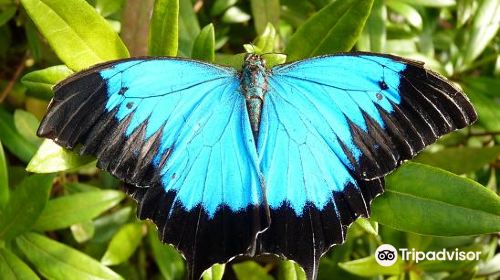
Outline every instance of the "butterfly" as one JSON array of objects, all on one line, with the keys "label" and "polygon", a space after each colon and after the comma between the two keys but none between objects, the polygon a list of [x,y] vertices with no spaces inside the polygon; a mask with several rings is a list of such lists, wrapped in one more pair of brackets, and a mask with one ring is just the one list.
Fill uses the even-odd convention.
[{"label": "butterfly", "polygon": [[80,145],[80,153],[97,156],[97,167],[109,172],[127,184],[127,192],[138,201],[138,217],[155,221],[162,241],[173,245],[182,253],[188,264],[189,277],[196,279],[214,263],[225,263],[237,256],[252,256],[270,254],[293,260],[303,267],[309,279],[316,279],[320,257],[334,245],[343,243],[348,226],[359,216],[369,217],[371,200],[383,192],[383,177],[444,134],[471,124],[477,119],[475,110],[464,94],[438,74],[424,68],[423,64],[395,56],[369,53],[339,53],[278,65],[268,69],[262,55],[247,54],[241,71],[228,67],[188,59],[169,57],[133,58],[103,63],[69,77],[54,87],[54,95],[37,135],[51,139],[68,150]]}]

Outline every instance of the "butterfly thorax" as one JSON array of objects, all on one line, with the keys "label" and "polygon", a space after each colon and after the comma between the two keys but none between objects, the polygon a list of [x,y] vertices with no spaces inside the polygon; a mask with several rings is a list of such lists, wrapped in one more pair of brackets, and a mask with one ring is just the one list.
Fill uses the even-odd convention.
[{"label": "butterfly thorax", "polygon": [[245,98],[250,123],[255,141],[257,142],[257,137],[259,129],[261,117],[261,113],[265,95],[268,89],[268,71],[265,66],[265,60],[260,56],[256,54],[248,54],[246,55],[241,76],[241,90]]}]

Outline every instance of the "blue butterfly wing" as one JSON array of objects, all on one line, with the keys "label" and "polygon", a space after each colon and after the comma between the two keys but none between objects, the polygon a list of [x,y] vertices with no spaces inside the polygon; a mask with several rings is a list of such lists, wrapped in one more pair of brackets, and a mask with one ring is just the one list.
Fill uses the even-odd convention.
[{"label": "blue butterfly wing", "polygon": [[267,227],[268,212],[263,197],[263,193],[252,132],[250,128],[244,99],[239,92],[239,81],[236,72],[231,69],[188,60],[174,59],[131,59],[103,64],[77,74],[55,87],[55,96],[38,131],[38,135],[54,139],[56,143],[68,148],[81,144],[81,153],[97,156],[97,165],[129,184],[126,188],[139,203],[138,217],[152,219],[157,225],[162,241],[175,245],[184,255],[188,263],[191,277],[198,278],[205,269],[217,262],[225,262],[235,255],[250,254],[255,250],[255,235]]},{"label": "blue butterfly wing", "polygon": [[266,195],[271,215],[271,227],[260,236],[261,253],[277,254],[296,261],[304,267],[309,277],[315,279],[320,256],[334,244],[339,244],[344,241],[347,228],[358,216],[369,216],[371,199],[383,192],[383,177],[402,163],[444,134],[467,125],[476,120],[476,114],[472,106],[462,93],[438,75],[425,69],[419,64],[396,57],[365,54],[344,54],[340,55],[319,57],[274,67],[269,78],[269,88],[263,108],[258,143],[259,162],[266,182]]}]

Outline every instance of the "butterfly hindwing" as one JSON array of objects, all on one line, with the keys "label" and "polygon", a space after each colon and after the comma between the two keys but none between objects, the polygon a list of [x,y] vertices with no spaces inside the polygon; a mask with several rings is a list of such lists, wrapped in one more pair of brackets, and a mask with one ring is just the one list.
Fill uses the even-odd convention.
[{"label": "butterfly hindwing", "polygon": [[264,104],[258,141],[258,151],[261,169],[266,179],[266,195],[271,215],[271,227],[259,237],[261,253],[277,254],[296,261],[303,266],[309,277],[315,279],[320,256],[334,244],[342,243],[348,226],[359,216],[369,216],[371,199],[384,191],[382,177],[444,134],[467,125],[476,119],[475,111],[462,93],[438,75],[425,69],[419,64],[396,57],[365,54],[344,54],[314,58],[274,67],[270,72],[268,90]]},{"label": "butterfly hindwing", "polygon": [[255,249],[255,236],[268,226],[268,217],[257,162],[257,157],[243,97],[239,93],[239,82],[235,70],[193,61],[178,59],[132,59],[100,65],[79,73],[56,86],[54,98],[38,132],[42,136],[51,138],[64,147],[73,148],[78,144],[82,145],[80,152],[97,156],[98,166],[129,184],[127,189],[139,203],[139,217],[152,219],[157,225],[162,240],[174,245],[182,252],[188,263],[191,277],[198,278],[205,269],[217,262],[226,262],[235,255],[252,254]]}]

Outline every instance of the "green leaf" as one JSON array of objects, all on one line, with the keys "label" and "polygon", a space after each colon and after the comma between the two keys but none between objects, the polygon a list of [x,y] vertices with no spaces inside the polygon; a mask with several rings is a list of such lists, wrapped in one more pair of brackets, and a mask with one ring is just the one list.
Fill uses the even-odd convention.
[{"label": "green leaf", "polygon": [[155,3],[151,20],[149,32],[149,54],[153,56],[175,56],[177,55],[179,39],[178,40],[179,25],[178,21],[179,13],[179,0],[156,0]]},{"label": "green leaf", "polygon": [[495,146],[493,147],[485,147],[477,148],[471,147],[449,148],[444,149],[437,152],[425,152],[416,157],[414,161],[421,163],[431,165],[451,172],[457,174],[463,174],[475,171],[489,163],[493,162],[496,158],[500,156],[500,146]]},{"label": "green leaf", "polygon": [[281,261],[278,270],[278,280],[307,280],[304,270],[298,265],[291,261]]},{"label": "green leaf", "polygon": [[216,0],[212,6],[210,10],[210,15],[213,16],[217,16],[221,14],[230,7],[236,4],[237,0]]},{"label": "green leaf", "polygon": [[190,57],[193,47],[194,41],[200,32],[200,28],[196,14],[195,14],[191,0],[179,0],[179,7],[180,5],[179,14],[179,55],[182,55],[186,57]]},{"label": "green leaf", "polygon": [[143,225],[142,223],[130,223],[121,227],[119,231],[112,238],[104,255],[101,259],[101,263],[105,265],[116,265],[125,262],[135,251],[141,242]]},{"label": "green leaf", "polygon": [[347,0],[345,1],[335,1],[326,6],[306,21],[294,34],[291,38],[285,52],[289,55],[288,60],[292,61],[313,56],[348,51],[352,48],[360,35],[364,25],[370,13],[373,0]]},{"label": "green leaf", "polygon": [[124,2],[124,0],[96,0],[95,7],[95,8],[98,12],[100,14],[104,17],[110,16],[111,15],[119,11],[120,11],[123,6]]},{"label": "green leaf", "polygon": [[128,52],[124,44],[105,19],[98,14],[95,9],[84,0],[20,0],[29,15],[45,38],[62,61],[72,70],[77,71],[84,69],[101,62],[128,57]]},{"label": "green leaf", "polygon": [[422,6],[433,7],[447,7],[456,5],[456,4],[455,0],[402,0],[402,1],[412,5]]},{"label": "green leaf", "polygon": [[94,236],[95,232],[95,227],[92,221],[89,220],[87,221],[76,224],[71,225],[70,229],[72,233],[73,236],[78,243],[82,243],[87,241],[91,239]]},{"label": "green leaf", "polygon": [[[463,86],[467,95],[470,99],[478,113],[478,122],[489,131],[494,132],[500,131],[500,122],[498,121],[500,118],[500,105],[495,101],[495,97],[490,94],[496,92],[496,89],[500,88],[500,82],[498,79],[483,77],[471,77],[469,78],[463,79]],[[500,141],[500,137],[496,137],[498,141]]]},{"label": "green leaf", "polygon": [[377,223],[370,222],[370,220],[365,218],[358,218],[355,222],[363,231],[370,234],[374,236],[378,236],[378,227]]},{"label": "green leaf", "polygon": [[474,12],[474,4],[475,0],[462,0],[457,2],[457,20],[458,26],[456,27],[461,27],[470,19]]},{"label": "green leaf", "polygon": [[36,134],[39,124],[39,120],[31,113],[23,110],[17,109],[14,113],[13,120],[14,118],[14,124],[19,134],[34,145],[39,146],[42,141]]},{"label": "green leaf", "polygon": [[273,277],[269,275],[267,270],[255,262],[253,261],[246,261],[240,263],[234,264],[232,267],[235,273],[238,280],[273,280]]},{"label": "green leaf", "polygon": [[214,27],[212,23],[204,27],[196,39],[194,43],[192,54],[192,58],[206,61],[213,62],[215,58],[215,38]]},{"label": "green leaf", "polygon": [[80,193],[66,196],[50,200],[34,225],[34,229],[41,231],[56,230],[66,228],[74,224],[84,222],[92,219],[98,216],[102,213],[118,204],[125,196],[122,191],[106,190],[101,191],[97,191]]},{"label": "green leaf", "polygon": [[92,240],[94,242],[105,242],[111,239],[118,229],[129,220],[132,211],[132,207],[126,207],[119,210],[108,215],[102,216],[94,220],[93,225],[94,223],[95,231],[94,236]]},{"label": "green leaf", "polygon": [[273,25],[269,23],[266,27],[264,31],[259,35],[255,41],[254,48],[256,49],[250,50],[247,49],[247,52],[252,53],[264,54],[274,52],[277,44],[277,39],[278,41],[279,37],[276,30]]},{"label": "green leaf", "polygon": [[46,100],[50,100],[53,96],[52,87],[56,84],[69,76],[74,72],[64,65],[57,65],[44,69],[36,71],[31,72],[23,76],[21,80],[22,84],[28,88],[28,94],[34,97]]},{"label": "green leaf", "polygon": [[26,233],[16,239],[16,243],[25,256],[44,277],[51,279],[72,279],[76,280],[83,279],[123,279],[122,277],[92,258],[68,246],[50,239],[42,235],[33,233]]},{"label": "green leaf", "polygon": [[243,64],[246,53],[239,53],[241,54],[231,55],[217,55],[215,59],[215,63],[219,64],[232,67],[236,69],[241,69]]},{"label": "green leaf", "polygon": [[81,156],[74,152],[63,148],[55,143],[51,140],[45,140],[27,166],[26,170],[30,172],[41,173],[51,173],[70,170],[77,168],[90,163],[96,159],[90,156]]},{"label": "green leaf", "polygon": [[83,192],[87,192],[98,191],[102,190],[100,188],[92,185],[82,183],[72,182],[64,185],[64,187],[70,195],[71,194]]},{"label": "green leaf", "polygon": [[2,144],[0,140],[0,211],[6,205],[9,200],[10,194],[9,186],[8,171],[7,166],[8,168],[8,163],[5,157],[5,156]]},{"label": "green leaf", "polygon": [[423,20],[419,12],[412,6],[403,2],[395,0],[388,0],[387,2],[386,0],[386,5],[392,10],[404,17],[407,22],[411,25],[419,30],[423,29]]},{"label": "green leaf", "polygon": [[362,34],[357,42],[358,50],[363,51],[381,52],[385,50],[386,36],[386,30],[385,23],[387,20],[387,10],[382,0],[375,0],[372,7],[370,15],[364,27]]},{"label": "green leaf", "polygon": [[474,16],[474,17],[470,32],[469,31],[470,36],[468,42],[465,46],[464,60],[463,64],[468,64],[475,60],[484,50],[492,39],[495,38],[500,26],[500,5],[498,4],[498,0],[481,0],[479,6]]},{"label": "green leaf", "polygon": [[37,145],[35,145],[24,138],[19,133],[15,127],[14,122],[12,115],[7,112],[0,106],[0,140],[6,147],[9,151],[23,161],[28,162],[35,153],[37,149]]},{"label": "green leaf", "polygon": [[0,239],[7,241],[21,234],[26,231],[30,230],[44,208],[48,199],[52,183],[53,175],[33,175],[28,177],[27,177],[15,188],[8,203],[0,214]]},{"label": "green leaf", "polygon": [[485,276],[497,274],[500,272],[500,253],[498,253],[489,260],[485,262],[480,264],[478,268],[478,276]]},{"label": "green leaf", "polygon": [[163,244],[159,241],[157,232],[156,227],[150,226],[148,232],[148,237],[149,243],[151,247],[154,259],[161,273],[165,279],[174,279],[181,280],[186,273],[185,268],[184,262],[182,258],[178,252],[170,245]]},{"label": "green leaf", "polygon": [[238,7],[236,6],[232,6],[225,12],[221,20],[225,23],[243,23],[249,21],[252,17]]},{"label": "green leaf", "polygon": [[386,267],[379,265],[376,261],[374,256],[370,256],[363,258],[346,262],[341,262],[337,265],[343,269],[355,275],[366,277],[372,277],[382,275],[397,275],[401,274],[404,270],[404,262],[399,257],[396,262],[396,263],[391,266]]},{"label": "green leaf", "polygon": [[280,14],[280,4],[279,0],[251,0],[250,2],[255,28],[258,34],[263,33],[269,23],[274,26],[278,26],[279,22]]},{"label": "green leaf", "polygon": [[40,279],[22,260],[10,251],[4,248],[0,248],[0,274],[2,277],[2,279],[8,279],[31,280]]},{"label": "green leaf", "polygon": [[206,270],[205,271],[202,278],[204,280],[222,280],[223,278],[224,273],[225,269],[225,264],[215,264],[210,268]]},{"label": "green leaf", "polygon": [[10,19],[14,17],[17,11],[17,7],[15,6],[10,6],[12,7],[7,7],[6,9],[0,12],[0,26],[2,26],[7,23]]},{"label": "green leaf", "polygon": [[386,178],[386,190],[384,194],[372,202],[372,218],[382,224],[404,231],[427,235],[452,236],[469,235],[491,233],[500,231],[500,197],[490,190],[473,181],[433,167],[415,163],[408,163]]}]

